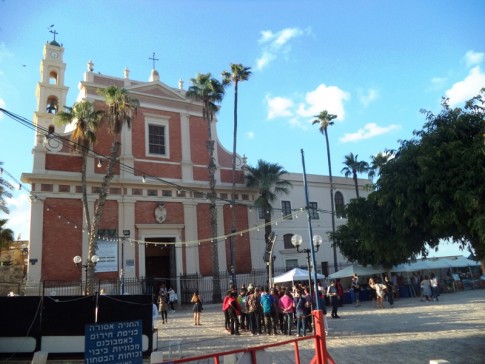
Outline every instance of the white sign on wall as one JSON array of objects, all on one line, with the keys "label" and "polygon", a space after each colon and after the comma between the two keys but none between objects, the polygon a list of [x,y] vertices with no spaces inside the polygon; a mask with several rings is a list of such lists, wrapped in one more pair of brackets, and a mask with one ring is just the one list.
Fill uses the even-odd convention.
[{"label": "white sign on wall", "polygon": [[95,268],[95,272],[114,272],[118,271],[118,245],[117,241],[111,241],[97,240],[97,248],[96,255],[100,258]]}]

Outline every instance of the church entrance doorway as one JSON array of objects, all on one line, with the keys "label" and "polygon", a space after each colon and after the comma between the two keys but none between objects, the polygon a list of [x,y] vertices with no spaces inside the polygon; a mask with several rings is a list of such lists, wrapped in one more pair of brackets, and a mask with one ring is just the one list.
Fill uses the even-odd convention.
[{"label": "church entrance doorway", "polygon": [[[144,240],[146,241],[145,248],[145,256],[146,278],[149,279],[169,279],[174,278],[176,270],[175,263],[175,238],[165,238],[161,237],[159,238],[148,238]],[[151,243],[157,243],[155,244],[149,244]]]}]

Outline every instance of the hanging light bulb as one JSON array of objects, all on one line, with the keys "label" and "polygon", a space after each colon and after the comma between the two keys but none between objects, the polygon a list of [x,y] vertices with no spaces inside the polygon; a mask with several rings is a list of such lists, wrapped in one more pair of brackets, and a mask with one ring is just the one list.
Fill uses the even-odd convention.
[{"label": "hanging light bulb", "polygon": [[100,157],[98,160],[97,167],[100,168],[102,167],[102,163]]},{"label": "hanging light bulb", "polygon": [[144,175],[142,177],[142,183],[145,183],[146,181],[146,179]]}]

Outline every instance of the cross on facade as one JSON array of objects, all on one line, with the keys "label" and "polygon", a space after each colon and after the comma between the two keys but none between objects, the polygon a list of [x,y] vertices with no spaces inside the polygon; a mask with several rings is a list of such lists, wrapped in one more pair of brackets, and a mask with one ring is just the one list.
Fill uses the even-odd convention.
[{"label": "cross on facade", "polygon": [[59,33],[55,31],[55,28],[54,30],[50,30],[50,31],[54,36],[54,41],[56,41],[56,35]]},{"label": "cross on facade", "polygon": [[155,58],[155,53],[154,51],[152,57],[148,58],[153,61],[153,69],[155,69],[155,61],[157,61],[160,59]]}]

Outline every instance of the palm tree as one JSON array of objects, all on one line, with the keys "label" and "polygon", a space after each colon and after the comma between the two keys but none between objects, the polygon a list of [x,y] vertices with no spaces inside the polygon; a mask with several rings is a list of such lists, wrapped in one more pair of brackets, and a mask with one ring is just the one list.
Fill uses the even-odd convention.
[{"label": "palm tree", "polygon": [[4,227],[8,221],[7,219],[0,219],[0,254],[3,247],[8,247],[14,240],[14,234],[12,230],[8,228],[4,228]]},{"label": "palm tree", "polygon": [[346,178],[352,175],[355,185],[356,195],[358,199],[359,197],[358,181],[357,174],[360,173],[364,173],[368,172],[370,168],[368,163],[364,161],[358,161],[358,157],[357,153],[354,157],[353,153],[349,153],[351,154],[345,156],[345,160],[344,163],[345,167],[341,171],[342,174],[343,172]]},{"label": "palm tree", "polygon": [[57,114],[54,119],[55,123],[60,126],[65,126],[74,123],[74,129],[70,138],[72,142],[71,147],[73,151],[81,153],[82,159],[82,168],[81,172],[82,182],[82,193],[83,207],[86,221],[87,231],[91,231],[91,223],[90,214],[88,206],[86,174],[87,172],[87,161],[88,153],[91,147],[96,141],[96,134],[103,111],[94,109],[94,104],[88,101],[74,102],[73,107],[66,107],[67,111],[62,111]]},{"label": "palm tree", "polygon": [[383,153],[382,152],[370,157],[371,159],[371,164],[369,168],[368,175],[368,177],[372,180],[374,179],[377,174],[379,174],[380,171],[383,165],[385,165],[393,156],[394,151],[387,151]]},{"label": "palm tree", "polygon": [[[335,234],[335,208],[333,186],[333,181],[331,165],[331,161],[329,141],[328,134],[328,126],[332,125],[334,124],[333,119],[337,118],[337,115],[330,114],[325,110],[319,113],[321,114],[315,116],[317,119],[312,122],[312,125],[316,124],[320,125],[319,129],[322,134],[324,134],[326,143],[328,165],[329,167],[330,193],[331,211],[332,233]],[[337,248],[335,244],[333,244],[334,271],[337,271]]]},{"label": "palm tree", "polygon": [[124,125],[130,127],[139,105],[138,100],[131,98],[125,89],[112,86],[107,88],[98,90],[98,94],[102,95],[107,109],[102,117],[106,120],[109,133],[113,136],[110,154],[108,158],[108,164],[99,194],[93,217],[88,235],[88,246],[87,273],[88,281],[86,282],[88,295],[93,292],[94,276],[94,267],[95,265],[92,261],[92,256],[96,254],[97,246],[97,232],[99,224],[104,208],[110,184],[114,174],[114,169],[117,162],[121,143],[120,136]]},{"label": "palm tree", "polygon": [[[13,190],[13,186],[7,181],[1,177],[1,176],[3,172],[3,168],[0,167],[0,179],[0,210],[4,212],[5,214],[9,214],[9,210],[6,203],[5,199],[10,197],[11,199],[12,195],[9,191],[9,190]],[[0,166],[3,165],[3,162],[0,162]]]},{"label": "palm tree", "polygon": [[[246,67],[241,64],[231,64],[231,72],[225,71],[222,73],[224,85],[234,84],[234,117],[233,140],[232,172],[232,196],[231,200],[232,210],[232,219],[231,232],[233,235],[236,231],[235,193],[235,185],[236,183],[235,178],[237,143],[237,119],[238,97],[238,88],[239,82],[247,81],[251,75],[250,67]],[[234,236],[231,234],[230,241],[230,256],[231,272],[233,275],[233,281],[235,281],[234,243]]]},{"label": "palm tree", "polygon": [[211,73],[203,74],[198,73],[196,77],[191,79],[192,84],[186,93],[187,98],[202,102],[202,113],[203,119],[207,122],[208,138],[207,143],[208,159],[208,166],[209,192],[207,196],[209,200],[210,223],[211,225],[213,272],[213,303],[220,302],[222,299],[219,275],[217,229],[217,213],[216,204],[215,177],[216,165],[214,155],[215,143],[212,137],[211,127],[216,113],[220,107],[218,104],[222,101],[224,94],[224,85],[216,79],[212,77]]},{"label": "palm tree", "polygon": [[266,251],[268,251],[269,237],[272,229],[271,222],[272,204],[278,195],[287,194],[292,186],[291,182],[283,179],[283,176],[288,173],[283,167],[276,163],[270,163],[259,159],[256,167],[248,166],[246,169],[246,186],[252,188],[257,188],[259,191],[259,195],[253,204],[264,212],[265,230],[265,235]]}]

